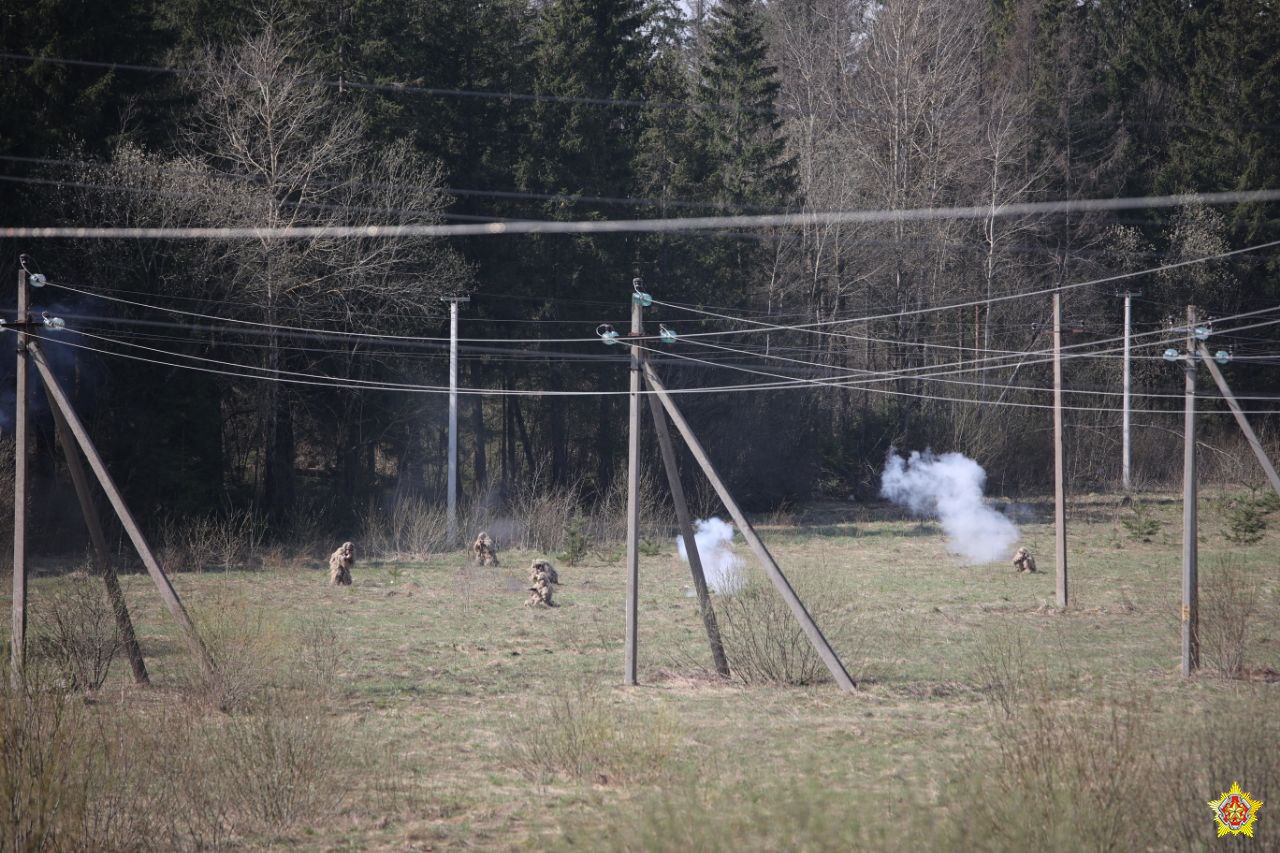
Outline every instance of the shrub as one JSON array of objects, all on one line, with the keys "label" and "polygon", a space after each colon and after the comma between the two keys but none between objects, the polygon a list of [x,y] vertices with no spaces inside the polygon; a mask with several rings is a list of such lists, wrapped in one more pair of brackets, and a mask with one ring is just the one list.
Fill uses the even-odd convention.
[{"label": "shrub", "polygon": [[948,811],[953,821],[945,830],[951,837],[938,846],[982,850],[1056,849],[1106,850],[1142,847],[1137,816],[1150,813],[1150,708],[1142,703],[1101,703],[1084,707],[1039,694],[996,725],[994,751],[971,755],[964,780],[954,787],[957,802]]},{"label": "shrub", "polygon": [[[563,848],[571,850],[610,851],[698,851],[702,853],[738,853],[742,851],[838,851],[895,849],[895,845],[869,837],[864,825],[870,815],[894,817],[894,812],[911,809],[911,794],[900,796],[888,785],[881,787],[881,797],[870,811],[854,807],[849,791],[828,786],[819,776],[800,772],[779,778],[753,778],[749,782],[700,776],[623,803],[604,826],[576,822],[571,815],[563,826]],[[902,814],[894,837],[902,837],[912,814]],[[909,843],[899,843],[896,847],[910,849]]]},{"label": "shrub", "polygon": [[79,572],[66,578],[46,595],[36,600],[34,627],[31,648],[32,657],[47,663],[56,673],[63,688],[70,691],[93,690],[100,688],[107,678],[112,663],[123,644],[114,613],[99,579]]},{"label": "shrub", "polygon": [[1260,586],[1257,577],[1233,557],[1224,554],[1206,573],[1201,586],[1199,622],[1199,632],[1202,654],[1206,662],[1231,677],[1239,676],[1244,668],[1250,632],[1259,613]]},{"label": "shrub", "polygon": [[[726,654],[733,676],[745,683],[766,683],[790,685],[808,685],[831,680],[829,672],[786,603],[771,585],[756,576],[746,581],[733,594],[717,596],[714,601]],[[796,588],[807,609],[832,646],[838,649],[856,646],[852,617],[847,608],[839,604],[841,595],[824,571],[805,578]],[[852,663],[846,656],[844,661],[847,667]]]},{"label": "shrub", "polygon": [[1067,701],[1043,692],[1029,696],[1010,719],[997,721],[993,734],[995,750],[982,746],[970,749],[941,812],[947,816],[931,846],[937,849],[996,850],[1059,850],[1204,849],[1213,837],[1212,817],[1205,803],[1236,780],[1263,801],[1280,789],[1280,699],[1270,690],[1219,696],[1203,713],[1189,717],[1180,702],[1161,709],[1156,696],[1136,694],[1124,700]]},{"label": "shrub", "polygon": [[238,594],[222,594],[192,606],[192,617],[214,663],[214,673],[204,673],[188,655],[182,658],[188,667],[187,682],[208,705],[225,712],[246,711],[260,706],[273,684],[289,683],[298,655],[299,639],[276,619],[265,606],[256,604]]},{"label": "shrub", "polygon": [[57,692],[34,688],[25,690],[9,688],[7,676],[0,685],[0,847],[9,850],[37,850],[54,849],[68,837],[79,837],[75,829],[88,807],[89,795],[82,780],[82,770],[89,755],[83,707]]},{"label": "shrub", "polygon": [[166,572],[172,573],[181,570],[200,571],[210,567],[230,570],[243,565],[257,555],[262,546],[266,531],[265,522],[246,511],[231,511],[227,513],[203,516],[185,516],[168,515],[161,518],[156,538],[158,556]]},{"label": "shrub", "polygon": [[660,777],[668,770],[675,751],[675,731],[673,721],[665,714],[646,714],[609,706],[600,688],[579,684],[558,689],[530,718],[520,719],[507,733],[508,751],[521,775],[535,783],[544,784],[558,778],[581,782],[616,784],[650,782]]},{"label": "shrub", "polygon": [[211,750],[217,756],[211,769],[216,776],[215,784],[238,804],[241,818],[252,825],[272,830],[287,829],[314,812],[322,797],[328,800],[327,779],[332,748],[332,723],[292,709],[273,707],[261,713],[228,719],[212,738]]},{"label": "shrub", "polygon": [[979,649],[976,660],[976,670],[979,690],[983,691],[1000,710],[1006,719],[1011,718],[1025,700],[1031,685],[1026,663],[1026,658],[1029,650],[1025,635],[1018,631],[1011,634],[1001,633],[990,638]]},{"label": "shrub", "polygon": [[328,616],[322,614],[307,621],[303,626],[300,633],[300,654],[298,662],[301,673],[309,685],[313,686],[326,693],[332,689],[343,653],[343,648],[337,628]]}]

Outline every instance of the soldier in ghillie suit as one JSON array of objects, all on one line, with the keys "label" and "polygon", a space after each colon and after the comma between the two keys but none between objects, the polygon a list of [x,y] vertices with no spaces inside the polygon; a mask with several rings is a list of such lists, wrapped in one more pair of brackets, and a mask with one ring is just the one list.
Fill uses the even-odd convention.
[{"label": "soldier in ghillie suit", "polygon": [[530,580],[530,597],[526,602],[526,606],[543,606],[550,607],[555,606],[552,597],[553,593],[552,586],[558,584],[558,575],[550,562],[545,560],[534,560],[531,567]]},{"label": "soldier in ghillie suit", "polygon": [[352,580],[350,570],[354,563],[354,547],[352,542],[345,542],[329,557],[330,579],[330,585],[352,585]]},{"label": "soldier in ghillie suit", "polygon": [[498,566],[499,562],[496,553],[496,549],[492,540],[487,532],[480,532],[472,546],[474,563],[480,566]]},{"label": "soldier in ghillie suit", "polygon": [[1019,573],[1035,573],[1037,570],[1035,560],[1026,547],[1020,547],[1015,553],[1013,557],[1013,564]]},{"label": "soldier in ghillie suit", "polygon": [[548,577],[551,584],[559,585],[558,574],[553,565],[548,561],[544,559],[536,559],[531,563],[530,576],[531,583],[535,581],[540,574],[544,574]]}]

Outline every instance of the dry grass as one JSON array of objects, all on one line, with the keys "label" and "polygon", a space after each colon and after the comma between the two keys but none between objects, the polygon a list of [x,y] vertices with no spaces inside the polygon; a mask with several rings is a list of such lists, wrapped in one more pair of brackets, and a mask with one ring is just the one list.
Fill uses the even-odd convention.
[{"label": "dry grass", "polygon": [[557,686],[549,697],[531,712],[512,722],[506,734],[507,750],[515,767],[529,781],[542,785],[561,780],[607,785],[652,783],[660,780],[669,770],[676,745],[676,723],[665,710],[643,712],[612,701],[599,686],[585,683]]},{"label": "dry grass", "polygon": [[[686,568],[670,546],[641,560],[640,688],[621,689],[624,574],[620,559],[592,550],[578,567],[561,567],[560,608],[525,609],[525,566],[541,552],[505,548],[502,567],[475,568],[462,550],[392,566],[362,561],[351,588],[331,589],[319,561],[304,570],[180,574],[173,579],[229,677],[225,685],[203,683],[145,575],[121,578],[156,687],[135,690],[122,659],[90,702],[50,689],[6,703],[4,792],[41,805],[6,827],[2,846],[59,832],[65,848],[527,849],[535,848],[764,850],[931,849],[1211,849],[1218,845],[1205,802],[1236,780],[1260,798],[1279,798],[1275,686],[1177,674],[1177,535],[1133,543],[1111,497],[1080,497],[1072,513],[1073,607],[1053,610],[1052,528],[1034,516],[1022,530],[1044,571],[1020,576],[1004,565],[960,567],[947,557],[937,528],[829,506],[822,528],[773,528],[764,537],[848,665],[872,673],[852,696],[823,683],[805,687],[714,678]],[[1257,583],[1256,613],[1242,637],[1244,668],[1280,667],[1278,532],[1249,547],[1217,539],[1216,504],[1206,503],[1202,546],[1206,602],[1225,552]],[[1178,503],[1152,495],[1147,504],[1165,532],[1177,530]],[[1275,848],[1277,836],[1264,808],[1255,848]],[[47,597],[67,579],[38,576],[32,598]],[[1206,633],[1223,622],[1207,604],[1201,616]],[[851,628],[844,633],[824,610],[824,598]]]}]

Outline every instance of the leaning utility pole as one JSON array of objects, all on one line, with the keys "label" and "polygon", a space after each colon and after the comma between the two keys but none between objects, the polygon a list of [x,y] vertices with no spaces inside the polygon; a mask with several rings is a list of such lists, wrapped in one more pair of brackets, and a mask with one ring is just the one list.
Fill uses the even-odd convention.
[{"label": "leaning utility pole", "polygon": [[450,303],[450,355],[449,378],[450,388],[449,397],[448,430],[447,525],[448,538],[451,545],[456,544],[457,526],[457,385],[458,373],[457,364],[458,342],[459,303],[469,302],[469,297],[440,297]]},{"label": "leaning utility pole", "polygon": [[1061,291],[1055,290],[1053,297],[1053,413],[1054,456],[1055,478],[1055,545],[1056,567],[1056,603],[1058,608],[1066,608],[1068,604],[1068,574],[1066,540],[1063,431],[1062,396],[1061,332]]},{"label": "leaning utility pole", "polygon": [[[29,373],[28,338],[26,331],[18,331],[16,367],[14,517],[11,634],[11,680],[16,687],[21,684],[25,663],[26,599],[26,548],[29,450],[28,445],[28,377]],[[29,288],[28,273],[24,266],[18,271],[17,294],[17,324],[29,323]]]},{"label": "leaning utility pole", "polygon": [[1122,427],[1122,487],[1127,493],[1131,488],[1131,299],[1140,293],[1126,291],[1122,294],[1124,299],[1124,332]]},{"label": "leaning utility pole", "polygon": [[[624,681],[629,687],[638,683],[636,656],[638,615],[639,448],[641,373],[648,388],[650,408],[688,559],[717,673],[725,677],[731,672],[709,596],[667,423],[669,417],[757,558],[814,649],[841,690],[854,690],[857,686],[773,558],[733,498],[652,365],[643,346],[643,308],[653,304],[653,296],[641,290],[643,282],[637,277],[633,282],[631,331],[626,340],[631,344],[627,529],[627,561],[628,565]],[[596,328],[603,343],[612,346],[625,340],[606,323]],[[676,344],[677,334],[661,325],[658,339],[665,344]]]},{"label": "leaning utility pole", "polygon": [[[1223,375],[1214,356],[1210,355],[1206,346],[1202,342],[1198,348],[1199,355],[1209,370],[1211,375],[1225,399],[1239,426],[1276,494],[1280,498],[1280,476],[1266,454],[1255,432],[1252,428]],[[1219,356],[1223,358],[1224,362],[1230,358],[1225,352],[1219,350]]]},{"label": "leaning utility pole", "polygon": [[1196,362],[1197,341],[1196,334],[1197,312],[1195,306],[1187,306],[1185,366],[1184,451],[1182,580],[1181,633],[1181,670],[1184,677],[1190,676],[1199,666],[1198,607],[1197,476],[1196,441]]},{"label": "leaning utility pole", "polygon": [[840,689],[850,691],[857,688],[857,684],[849,675],[838,655],[827,640],[775,560],[735,501],[712,464],[708,455],[651,365],[647,360],[644,364],[645,378],[651,392],[656,395],[726,509],[735,522],[739,531],[761,564],[770,580]]}]

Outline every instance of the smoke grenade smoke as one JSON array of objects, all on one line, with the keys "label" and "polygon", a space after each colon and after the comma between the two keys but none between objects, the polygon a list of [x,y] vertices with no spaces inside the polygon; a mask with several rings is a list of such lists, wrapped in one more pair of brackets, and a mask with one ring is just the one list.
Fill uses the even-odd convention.
[{"label": "smoke grenade smoke", "polygon": [[927,450],[923,453],[913,451],[906,460],[891,449],[882,476],[881,496],[917,515],[939,518],[948,539],[947,548],[971,564],[994,562],[1006,558],[1019,535],[1016,526],[1005,516],[982,502],[986,473],[978,463],[960,453],[948,453],[938,456]]},{"label": "smoke grenade smoke", "polygon": [[[731,594],[742,586],[742,562],[732,549],[732,539],[734,532],[732,525],[717,518],[695,520],[694,526],[695,542],[702,564],[708,588],[718,594]],[[677,537],[677,545],[681,559],[687,563],[689,559],[683,537]]]}]

